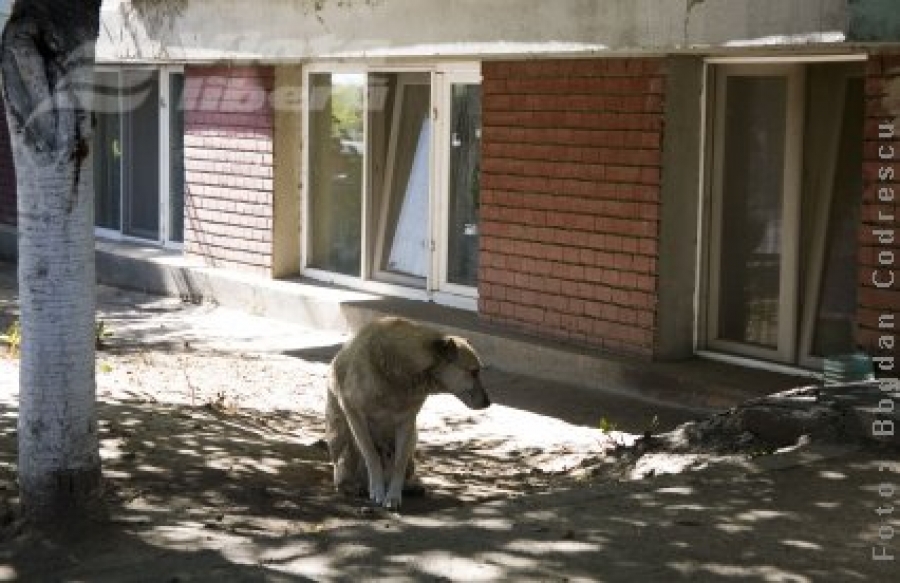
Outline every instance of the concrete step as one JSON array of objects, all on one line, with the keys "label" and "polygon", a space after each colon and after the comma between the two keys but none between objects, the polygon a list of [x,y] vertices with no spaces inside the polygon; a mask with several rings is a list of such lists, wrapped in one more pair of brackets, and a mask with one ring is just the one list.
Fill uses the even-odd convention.
[{"label": "concrete step", "polygon": [[351,332],[370,320],[386,314],[400,315],[432,324],[450,333],[468,337],[489,365],[504,371],[559,384],[572,385],[676,407],[702,411],[725,409],[745,400],[809,383],[807,379],[698,359],[675,363],[655,363],[602,353],[579,346],[532,336],[482,321],[476,313],[425,302],[385,297],[305,279],[275,280],[231,270],[206,267],[174,251],[125,243],[100,242],[97,247],[98,280],[105,284],[160,295],[176,296],[190,302],[210,302],[254,314],[324,330]]}]

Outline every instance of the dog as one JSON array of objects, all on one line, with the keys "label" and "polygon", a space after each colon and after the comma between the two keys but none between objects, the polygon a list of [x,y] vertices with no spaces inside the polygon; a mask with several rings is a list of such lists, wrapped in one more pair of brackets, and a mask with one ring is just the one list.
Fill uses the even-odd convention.
[{"label": "dog", "polygon": [[468,341],[461,337],[445,335],[429,327],[399,317],[384,317],[366,325],[342,347],[331,363],[326,409],[326,439],[334,471],[334,484],[337,491],[349,495],[366,494],[376,505],[395,510],[401,506],[402,494],[422,493],[424,489],[415,475],[413,456],[417,439],[416,418],[428,395],[451,393],[472,409],[483,409],[492,404],[478,377],[483,363]]}]

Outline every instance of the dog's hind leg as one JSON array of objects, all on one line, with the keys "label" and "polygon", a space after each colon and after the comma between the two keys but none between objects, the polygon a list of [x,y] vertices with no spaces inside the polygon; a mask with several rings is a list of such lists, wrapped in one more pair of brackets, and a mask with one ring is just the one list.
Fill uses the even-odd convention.
[{"label": "dog's hind leg", "polygon": [[367,495],[367,472],[364,461],[352,440],[348,439],[345,446],[334,461],[334,481],[336,489],[345,495],[356,497]]},{"label": "dog's hind leg", "polygon": [[366,478],[367,474],[364,462],[354,442],[350,427],[334,395],[329,391],[327,396],[326,413],[326,439],[331,460],[333,465],[335,489],[339,492],[351,496],[367,495]]},{"label": "dog's hind leg", "polygon": [[330,457],[333,467],[333,478],[335,489],[340,492],[351,495],[353,487],[352,482],[353,474],[352,469],[354,455],[351,430],[334,396],[330,390],[327,395],[326,410],[326,440]]}]

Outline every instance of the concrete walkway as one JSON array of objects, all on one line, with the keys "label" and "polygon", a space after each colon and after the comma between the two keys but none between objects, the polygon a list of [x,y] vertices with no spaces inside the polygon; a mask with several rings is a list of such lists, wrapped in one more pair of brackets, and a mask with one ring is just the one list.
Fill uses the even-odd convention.
[{"label": "concrete walkway", "polygon": [[[748,399],[808,383],[805,379],[696,359],[680,363],[649,363],[599,354],[577,347],[543,341],[482,323],[470,312],[409,300],[376,298],[360,293],[306,282],[274,281],[218,269],[203,268],[167,251],[126,244],[100,243],[98,253],[98,278],[113,287],[98,287],[98,309],[102,312],[128,301],[121,288],[170,296],[177,305],[179,298],[192,300],[182,306],[178,322],[172,322],[173,334],[196,341],[205,338],[209,321],[190,317],[217,307],[232,308],[230,340],[239,339],[248,349],[278,352],[328,363],[352,329],[382,314],[404,315],[470,338],[487,364],[484,380],[496,402],[558,418],[570,423],[595,427],[604,419],[623,431],[643,433],[656,418],[656,428],[665,430],[705,412],[724,409]],[[11,300],[16,284],[15,265],[0,261],[0,292]],[[254,326],[253,317],[265,320],[265,325]]]},{"label": "concrete walkway", "polygon": [[740,367],[698,359],[675,363],[653,363],[602,353],[579,346],[534,337],[482,321],[475,313],[424,302],[387,297],[338,287],[307,279],[274,280],[229,270],[205,267],[180,253],[154,247],[104,241],[97,244],[98,279],[105,284],[149,293],[183,298],[195,302],[206,302],[283,322],[318,330],[347,333],[374,318],[387,314],[400,315],[423,321],[470,339],[490,366],[503,371],[560,385],[568,385],[603,394],[630,397],[671,407],[706,411],[730,407],[745,400],[808,383],[809,379]]},{"label": "concrete walkway", "polygon": [[[160,301],[152,325],[138,313],[129,315],[130,307],[147,302],[144,294],[101,285],[97,291],[99,318],[104,319],[116,334],[156,346],[160,343],[204,345],[215,349],[227,345],[228,350],[236,351],[277,353],[324,363],[330,362],[348,335],[344,331],[315,329],[295,322],[258,316],[212,304],[203,305],[183,304],[176,298]],[[524,410],[551,416],[572,424],[596,427],[604,419],[623,431],[643,432],[656,417],[659,429],[665,429],[702,414],[704,408],[674,401],[648,398],[640,392],[605,391],[596,387],[548,380],[535,376],[505,371],[490,364],[482,379],[495,402]],[[0,262],[0,328],[4,329],[15,316],[16,273],[13,265]]]}]

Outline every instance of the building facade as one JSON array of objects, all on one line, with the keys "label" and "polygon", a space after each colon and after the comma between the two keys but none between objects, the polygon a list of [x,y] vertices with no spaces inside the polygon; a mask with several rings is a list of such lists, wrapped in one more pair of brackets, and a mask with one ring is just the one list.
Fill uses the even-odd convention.
[{"label": "building facade", "polygon": [[[97,121],[94,152],[97,236],[167,247],[213,266],[276,278],[294,276],[477,311],[480,318],[540,336],[643,359],[680,359],[700,355],[796,368],[819,369],[823,358],[863,350],[889,373],[897,356],[895,317],[899,304],[896,174],[900,166],[900,13],[890,0],[605,0],[446,2],[431,0],[144,2],[105,2],[98,54]],[[14,229],[14,183],[5,135],[0,138],[0,220]]]}]

